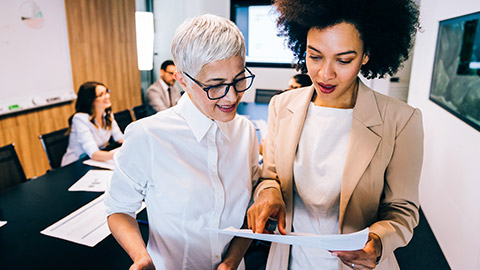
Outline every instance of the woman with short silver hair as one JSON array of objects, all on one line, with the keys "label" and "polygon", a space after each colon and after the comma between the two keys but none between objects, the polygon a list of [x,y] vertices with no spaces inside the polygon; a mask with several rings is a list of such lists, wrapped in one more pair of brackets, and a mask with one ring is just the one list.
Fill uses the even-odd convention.
[{"label": "woman with short silver hair", "polygon": [[[174,76],[186,92],[176,106],[131,124],[126,130],[124,146],[114,158],[115,164],[114,174],[106,199],[109,226],[113,235],[134,261],[131,269],[232,269],[243,268],[241,261],[250,241],[239,238],[234,239],[235,244],[229,249],[232,237],[210,232],[207,228],[222,229],[231,226],[238,228],[242,226],[253,186],[259,176],[258,153],[258,143],[253,125],[246,118],[236,115],[236,110],[244,92],[250,88],[255,76],[245,66],[245,46],[243,36],[237,27],[229,20],[212,15],[204,15],[186,21],[177,29],[172,44],[172,54],[177,70]],[[134,214],[141,206],[143,199],[147,206],[150,237],[146,248],[142,238]]]}]

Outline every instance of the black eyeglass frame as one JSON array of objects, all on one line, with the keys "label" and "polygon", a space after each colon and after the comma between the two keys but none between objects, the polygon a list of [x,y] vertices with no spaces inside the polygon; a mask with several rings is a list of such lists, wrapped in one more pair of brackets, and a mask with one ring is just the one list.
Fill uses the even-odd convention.
[{"label": "black eyeglass frame", "polygon": [[[227,95],[230,89],[230,87],[233,87],[236,92],[239,93],[247,91],[253,84],[254,79],[256,75],[251,72],[246,66],[245,69],[250,75],[244,77],[240,79],[233,80],[232,83],[224,83],[211,86],[206,86],[199,82],[191,76],[188,73],[184,72],[183,73],[194,82],[207,93],[207,97],[211,100],[217,100],[222,98]],[[210,89],[216,87],[223,86],[225,85],[226,86],[224,94],[219,97],[213,98],[210,97],[209,92]],[[235,84],[239,81],[244,80],[249,78],[253,78],[250,84],[246,89],[239,91],[236,89]]]}]

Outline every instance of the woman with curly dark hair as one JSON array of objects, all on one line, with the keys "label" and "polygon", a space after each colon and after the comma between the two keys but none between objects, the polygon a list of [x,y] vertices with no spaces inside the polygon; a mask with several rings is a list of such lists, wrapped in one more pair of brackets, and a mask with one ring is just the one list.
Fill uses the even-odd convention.
[{"label": "woman with curly dark hair", "polygon": [[413,0],[382,1],[378,0],[279,0],[274,3],[280,14],[278,25],[298,60],[298,68],[308,73],[314,84],[310,86],[285,92],[272,98],[269,108],[268,133],[264,150],[262,178],[254,193],[255,202],[248,212],[249,227],[256,233],[265,232],[265,224],[269,216],[278,219],[280,233],[284,234],[292,231],[327,235],[351,233],[369,227],[369,238],[363,249],[354,251],[328,251],[272,243],[266,269],[399,269],[393,251],[409,242],[418,221],[418,186],[423,157],[423,130],[421,112],[402,102],[369,89],[357,76],[361,72],[367,79],[394,74],[408,55],[418,27],[418,8]]}]

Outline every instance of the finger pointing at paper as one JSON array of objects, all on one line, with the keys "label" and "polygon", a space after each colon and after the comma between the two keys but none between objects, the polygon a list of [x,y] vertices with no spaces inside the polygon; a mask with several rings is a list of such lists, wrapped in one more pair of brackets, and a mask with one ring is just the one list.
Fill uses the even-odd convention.
[{"label": "finger pointing at paper", "polygon": [[268,231],[265,227],[269,218],[277,219],[278,223],[278,229],[280,233],[284,235],[286,234],[285,225],[285,204],[282,197],[281,193],[278,189],[274,188],[268,188],[261,191],[257,199],[254,204],[250,207],[247,214],[248,222],[248,228],[252,230],[255,233],[271,233],[271,231]]}]

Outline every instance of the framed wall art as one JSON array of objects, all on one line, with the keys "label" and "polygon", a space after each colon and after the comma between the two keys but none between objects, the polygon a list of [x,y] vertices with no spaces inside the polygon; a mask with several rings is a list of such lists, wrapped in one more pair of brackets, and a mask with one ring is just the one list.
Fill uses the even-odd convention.
[{"label": "framed wall art", "polygon": [[475,13],[442,21],[439,22],[439,27],[435,55],[432,80],[429,99],[438,105],[451,113],[480,132],[480,12]]}]

